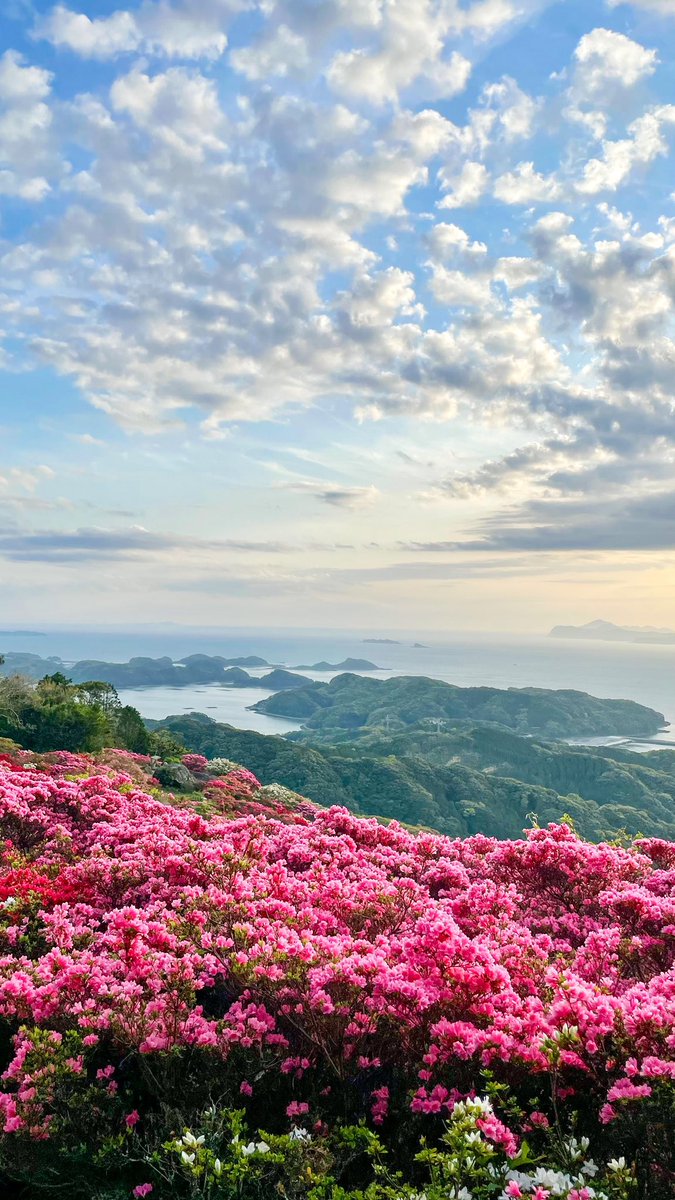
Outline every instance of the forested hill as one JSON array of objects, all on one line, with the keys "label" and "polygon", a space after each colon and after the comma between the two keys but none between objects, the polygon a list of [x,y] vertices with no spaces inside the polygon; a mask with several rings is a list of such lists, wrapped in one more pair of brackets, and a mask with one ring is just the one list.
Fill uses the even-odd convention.
[{"label": "forested hill", "polygon": [[[373,737],[371,744],[313,746],[223,725],[200,713],[170,717],[161,722],[147,722],[151,728],[168,730],[191,750],[211,758],[227,758],[244,762],[263,783],[277,782],[323,805],[343,804],[357,813],[393,818],[411,825],[424,825],[457,837],[479,832],[498,837],[518,838],[533,812],[542,825],[570,814],[583,835],[594,840],[610,839],[623,831],[675,839],[675,756],[667,755],[663,772],[643,765],[643,756],[630,755],[624,764],[598,753],[568,750],[564,746],[536,744],[524,738],[510,737],[511,747],[505,747],[503,730],[487,729],[467,737],[465,747],[445,736],[418,731],[393,738]],[[558,763],[558,787],[544,786],[528,777],[525,761],[530,749],[533,763],[541,755],[538,778]],[[431,743],[438,746],[438,762],[423,757]],[[519,747],[523,753],[519,778],[508,777],[509,770],[516,774]],[[500,739],[488,752],[488,743],[496,734]],[[464,751],[473,765],[458,761]],[[492,763],[501,760],[503,775]]]},{"label": "forested hill", "polygon": [[379,680],[343,673],[328,683],[314,683],[266,698],[252,706],[259,712],[303,721],[312,734],[331,740],[337,731],[348,731],[352,737],[366,726],[382,726],[392,730],[418,725],[422,722],[469,721],[497,724],[523,734],[536,734],[551,738],[612,735],[651,736],[666,724],[663,714],[632,701],[595,698],[581,691],[526,688],[459,687],[434,679],[415,676]]}]

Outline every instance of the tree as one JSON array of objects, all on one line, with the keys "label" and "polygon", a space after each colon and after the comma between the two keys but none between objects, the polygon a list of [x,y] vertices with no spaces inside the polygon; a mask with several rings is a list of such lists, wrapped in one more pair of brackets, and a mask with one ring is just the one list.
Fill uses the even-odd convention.
[{"label": "tree", "polygon": [[25,714],[19,740],[26,748],[41,752],[57,750],[65,750],[73,752],[94,752],[102,749],[107,740],[108,724],[105,715],[100,709],[67,701],[35,704],[31,710]]},{"label": "tree", "polygon": [[103,681],[88,681],[83,683],[75,685],[73,689],[75,699],[80,703],[93,707],[98,708],[108,716],[113,716],[122,706],[116,688],[110,683]]},{"label": "tree", "polygon": [[57,672],[51,675],[44,676],[37,684],[36,691],[41,703],[63,703],[71,699],[73,689],[71,681],[61,672]]},{"label": "tree", "polygon": [[[0,723],[4,729],[8,730],[11,725],[15,730],[21,727],[23,715],[35,702],[35,687],[30,681],[18,675],[0,677]],[[7,732],[8,737],[15,734]]]},{"label": "tree", "polygon": [[178,760],[188,751],[182,740],[170,731],[165,729],[160,729],[150,735],[150,753],[167,761]]},{"label": "tree", "polygon": [[[133,707],[128,705],[116,709],[114,716],[114,726],[115,742],[117,746],[139,754],[148,754],[152,752],[152,736],[147,729],[139,712]],[[185,749],[174,739],[176,747],[183,753]]]}]

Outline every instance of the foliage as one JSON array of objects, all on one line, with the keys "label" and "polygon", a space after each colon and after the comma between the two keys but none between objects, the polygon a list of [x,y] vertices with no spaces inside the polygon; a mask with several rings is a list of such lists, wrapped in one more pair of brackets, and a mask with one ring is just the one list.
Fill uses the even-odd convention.
[{"label": "foliage", "polygon": [[72,753],[100,751],[105,745],[116,745],[134,752],[145,754],[156,748],[161,751],[170,746],[180,755],[185,749],[170,735],[165,734],[158,737],[149,733],[139,713],[131,706],[122,706],[115,688],[107,682],[95,680],[74,684],[60,671],[36,681],[19,676],[0,676],[0,737],[7,737],[36,752],[66,750]]},{"label": "foliage", "polygon": [[[223,808],[244,814],[200,816],[190,799],[174,808],[140,790],[129,771],[149,773],[154,763],[116,750],[107,764],[62,754],[40,759],[9,750],[0,767],[0,1016],[3,1060],[1,1168],[9,1185],[104,1200],[131,1196],[309,1200],[504,1200],[510,1196],[667,1200],[675,1182],[673,1079],[675,1075],[675,846],[656,839],[625,847],[584,843],[566,825],[531,830],[524,840],[505,843],[481,835],[462,841],[357,818],[343,809],[263,811],[256,779],[247,770],[231,771]],[[215,780],[207,762],[187,760],[204,805]]]}]

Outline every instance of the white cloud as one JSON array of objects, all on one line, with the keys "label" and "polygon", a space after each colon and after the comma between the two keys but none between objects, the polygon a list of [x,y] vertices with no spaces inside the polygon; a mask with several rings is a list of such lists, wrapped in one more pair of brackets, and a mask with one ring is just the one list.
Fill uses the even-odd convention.
[{"label": "white cloud", "polygon": [[258,43],[232,52],[229,59],[236,70],[251,80],[261,80],[273,75],[284,76],[307,67],[309,63],[309,54],[306,40],[282,23],[271,36],[262,38]]},{"label": "white cloud", "polygon": [[484,87],[481,97],[485,112],[493,117],[492,128],[508,142],[525,139],[532,135],[536,116],[540,106],[538,102],[521,90],[516,81],[508,75],[497,82]]},{"label": "white cloud", "polygon": [[354,326],[362,328],[375,327],[388,323],[400,315],[413,315],[417,310],[413,274],[396,268],[389,268],[374,274],[364,275],[357,279],[352,289],[342,300],[341,308]]},{"label": "white cloud", "polygon": [[53,143],[52,112],[48,102],[51,90],[51,74],[44,69],[25,64],[23,58],[16,52],[9,50],[0,58],[0,194],[17,197],[33,203],[43,200],[50,190],[50,177],[60,172],[60,159]]},{"label": "white cloud", "polygon": [[433,255],[440,258],[457,257],[482,260],[487,253],[487,245],[476,240],[472,241],[464,229],[454,224],[440,222],[435,224],[429,235],[428,241]]},{"label": "white cloud", "polygon": [[484,194],[487,189],[489,181],[489,172],[483,163],[469,161],[464,163],[460,171],[454,177],[446,174],[444,178],[445,185],[451,190],[437,204],[438,209],[452,209],[474,205]]},{"label": "white cloud", "polygon": [[434,109],[426,109],[415,113],[406,110],[398,113],[391,127],[391,133],[394,138],[410,146],[424,159],[435,157],[453,137],[453,125]]},{"label": "white cloud", "polygon": [[351,98],[365,99],[372,104],[379,105],[396,101],[400,91],[408,87],[424,72],[426,90],[439,95],[450,97],[462,91],[468,82],[471,70],[471,63],[457,52],[453,52],[448,62],[439,64],[433,70],[425,71],[425,60],[422,56],[417,62],[409,58],[402,47],[397,54],[390,52],[379,55],[368,55],[366,51],[352,51],[340,53],[329,67],[328,79],[333,89]]},{"label": "white cloud", "polygon": [[122,53],[135,51],[139,48],[142,39],[140,31],[132,14],[126,11],[119,11],[106,18],[90,19],[86,14],[74,12],[58,4],[38,25],[36,34],[60,49],[66,48],[86,58],[108,59]]},{"label": "white cloud", "polygon": [[199,0],[198,5],[191,0],[181,0],[173,4],[165,0],[146,0],[138,12],[137,19],[143,41],[143,48],[146,52],[180,58],[193,58],[218,59],[225,51],[228,44],[226,29],[233,15],[240,6],[236,0]]},{"label": "white cloud", "polygon": [[492,296],[489,277],[469,274],[458,269],[449,269],[440,264],[435,264],[433,268],[431,287],[437,302],[453,307],[480,307],[484,310],[491,306]]},{"label": "white cloud", "polygon": [[656,158],[668,154],[668,145],[664,130],[675,123],[675,105],[664,105],[643,114],[628,127],[629,137],[613,141],[607,140],[602,143],[602,157],[588,160],[585,164],[580,178],[576,183],[577,190],[584,195],[595,195],[605,190],[614,191],[628,180],[636,169],[647,166]]},{"label": "white cloud", "polygon": [[352,98],[364,99],[375,105],[395,102],[400,94],[422,77],[425,95],[449,97],[462,91],[468,82],[471,70],[471,62],[456,50],[446,53],[446,43],[453,28],[454,6],[439,5],[430,0],[399,0],[383,10],[378,32],[378,45],[372,49],[361,47],[339,52],[330,63],[327,73],[328,83],[336,90]]},{"label": "white cloud", "polygon": [[120,10],[108,16],[91,18],[86,14],[58,5],[36,22],[34,36],[48,41],[58,49],[68,50],[85,58],[104,60],[113,59],[120,55],[138,52],[184,58],[216,58],[223,54],[227,46],[225,27],[238,5],[221,0],[199,0],[198,7],[186,0],[173,4],[165,0],[145,0],[137,10]]},{"label": "white cloud", "polygon": [[0,60],[0,101],[9,105],[26,105],[30,106],[50,96],[52,75],[42,68],[34,66],[25,66],[22,58],[16,51],[8,50]]},{"label": "white cloud", "polygon": [[181,68],[172,68],[167,72],[152,77],[138,69],[116,79],[110,92],[113,109],[128,114],[141,129],[145,129],[177,150],[191,157],[207,149],[217,149],[222,146],[220,135],[225,124],[214,82],[197,73],[190,73]]},{"label": "white cloud", "polygon": [[574,54],[577,65],[574,88],[589,98],[604,94],[609,84],[629,88],[654,73],[658,58],[656,50],[648,49],[623,34],[603,28],[597,28],[581,37]]},{"label": "white cloud", "polygon": [[326,199],[353,211],[356,221],[367,222],[376,216],[391,217],[404,212],[404,199],[410,188],[426,183],[428,176],[427,168],[412,155],[407,155],[395,147],[378,146],[372,155],[365,155],[348,149],[333,163],[326,166],[324,186]]},{"label": "white cloud", "polygon": [[571,83],[567,92],[564,116],[569,120],[585,126],[594,138],[600,139],[605,135],[609,121],[615,109],[624,110],[629,91],[652,76],[658,64],[658,54],[623,34],[603,28],[596,28],[583,36],[576,47]]},{"label": "white cloud", "polygon": [[528,204],[556,200],[561,194],[562,190],[558,181],[552,176],[546,177],[535,171],[533,162],[520,162],[514,170],[503,175],[495,180],[493,189],[495,197],[507,204]]},{"label": "white cloud", "polygon": [[542,264],[532,258],[512,256],[514,257],[502,257],[498,259],[493,270],[493,278],[497,281],[503,281],[511,291],[542,279],[546,273]]}]

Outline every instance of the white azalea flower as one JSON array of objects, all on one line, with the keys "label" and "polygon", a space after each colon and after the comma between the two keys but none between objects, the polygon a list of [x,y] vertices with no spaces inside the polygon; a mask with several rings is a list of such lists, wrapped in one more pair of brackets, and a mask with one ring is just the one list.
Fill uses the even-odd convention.
[{"label": "white azalea flower", "polygon": [[312,1140],[312,1137],[308,1130],[294,1126],[288,1135],[290,1140],[297,1141],[308,1142]]}]

